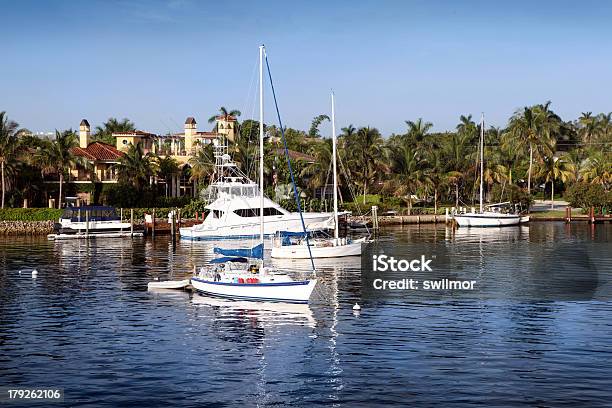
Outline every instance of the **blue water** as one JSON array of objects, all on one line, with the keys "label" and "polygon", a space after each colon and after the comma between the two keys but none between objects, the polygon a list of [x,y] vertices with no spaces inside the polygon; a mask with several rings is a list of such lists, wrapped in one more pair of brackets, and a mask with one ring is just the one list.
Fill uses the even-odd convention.
[{"label": "blue water", "polygon": [[[595,260],[600,285],[605,287],[612,267],[610,246],[611,226],[599,226],[534,223],[529,228],[455,233],[438,226],[414,226],[383,231],[381,241],[394,245],[445,245],[453,258],[468,270],[480,271],[479,276],[497,289],[495,297],[412,296],[407,294],[364,295],[359,259],[320,263],[320,284],[310,306],[287,306],[226,302],[178,291],[148,292],[145,285],[155,277],[163,279],[188,276],[194,265],[212,257],[212,246],[204,242],[178,242],[175,251],[164,237],[153,240],[103,240],[87,242],[53,242],[42,239],[5,239],[0,241],[0,386],[59,387],[65,390],[65,406],[188,406],[371,406],[396,404],[406,406],[484,406],[595,407],[612,405],[612,299],[601,296],[583,300],[523,300],[503,296],[504,290],[520,291],[523,286],[512,267],[538,255],[537,245],[597,245]],[[351,310],[356,301],[364,307],[358,315]],[[52,406],[48,403],[29,403],[22,406]],[[38,268],[38,278],[32,279],[31,268]],[[526,279],[524,290],[534,282]],[[551,275],[559,265],[550,265]]]}]

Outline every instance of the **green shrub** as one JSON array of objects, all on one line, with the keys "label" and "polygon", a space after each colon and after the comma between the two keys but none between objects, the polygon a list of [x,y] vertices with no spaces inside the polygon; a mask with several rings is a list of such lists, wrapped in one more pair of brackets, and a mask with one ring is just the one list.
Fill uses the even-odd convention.
[{"label": "green shrub", "polygon": [[598,184],[593,184],[581,182],[577,182],[572,184],[565,192],[565,198],[571,206],[581,208],[586,211],[591,207],[595,207],[598,212],[603,212],[603,208],[612,208],[612,191],[606,191],[602,185]]},{"label": "green shrub", "polygon": [[5,208],[0,210],[0,221],[46,221],[51,220],[55,221],[59,219],[63,211],[62,209],[44,208]]},{"label": "green shrub", "polygon": [[193,200],[181,209],[181,216],[185,218],[195,218],[195,212],[201,213],[206,211],[206,203],[202,200]]}]

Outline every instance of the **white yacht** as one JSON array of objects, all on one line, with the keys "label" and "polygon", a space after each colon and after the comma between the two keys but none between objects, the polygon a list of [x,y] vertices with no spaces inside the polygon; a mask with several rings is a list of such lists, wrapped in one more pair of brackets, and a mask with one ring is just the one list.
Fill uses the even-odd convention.
[{"label": "white yacht", "polygon": [[[224,139],[214,141],[215,169],[216,180],[209,186],[207,194],[207,214],[202,223],[190,227],[180,228],[180,235],[182,239],[201,240],[233,239],[242,238],[254,238],[259,236],[260,230],[260,195],[259,186],[245,175],[232,160],[227,151],[228,149]],[[264,235],[270,236],[280,232],[299,232],[303,229],[299,212],[289,212],[278,204],[264,196],[263,214],[265,221]],[[306,229],[313,231],[331,229],[334,224],[334,213],[302,213]]]}]

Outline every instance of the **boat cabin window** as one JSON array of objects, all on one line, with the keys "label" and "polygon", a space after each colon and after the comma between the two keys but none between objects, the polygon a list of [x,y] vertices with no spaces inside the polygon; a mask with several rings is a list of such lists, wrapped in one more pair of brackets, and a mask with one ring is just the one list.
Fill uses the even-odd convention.
[{"label": "boat cabin window", "polygon": [[212,210],[211,213],[213,218],[222,218],[223,216],[223,211],[219,210]]},{"label": "boat cabin window", "polygon": [[[234,210],[234,213],[241,217],[260,217],[259,208],[252,208],[250,209],[240,209]],[[271,207],[266,207],[268,208],[264,208],[264,216],[269,216],[282,215],[284,214],[275,208]]]}]

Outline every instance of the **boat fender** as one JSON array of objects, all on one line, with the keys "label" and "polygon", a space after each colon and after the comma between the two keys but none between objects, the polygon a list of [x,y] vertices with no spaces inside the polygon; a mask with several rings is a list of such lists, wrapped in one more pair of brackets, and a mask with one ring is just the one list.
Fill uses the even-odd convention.
[{"label": "boat fender", "polygon": [[238,283],[242,284],[245,283],[244,278],[240,277],[239,279],[238,277]]}]

